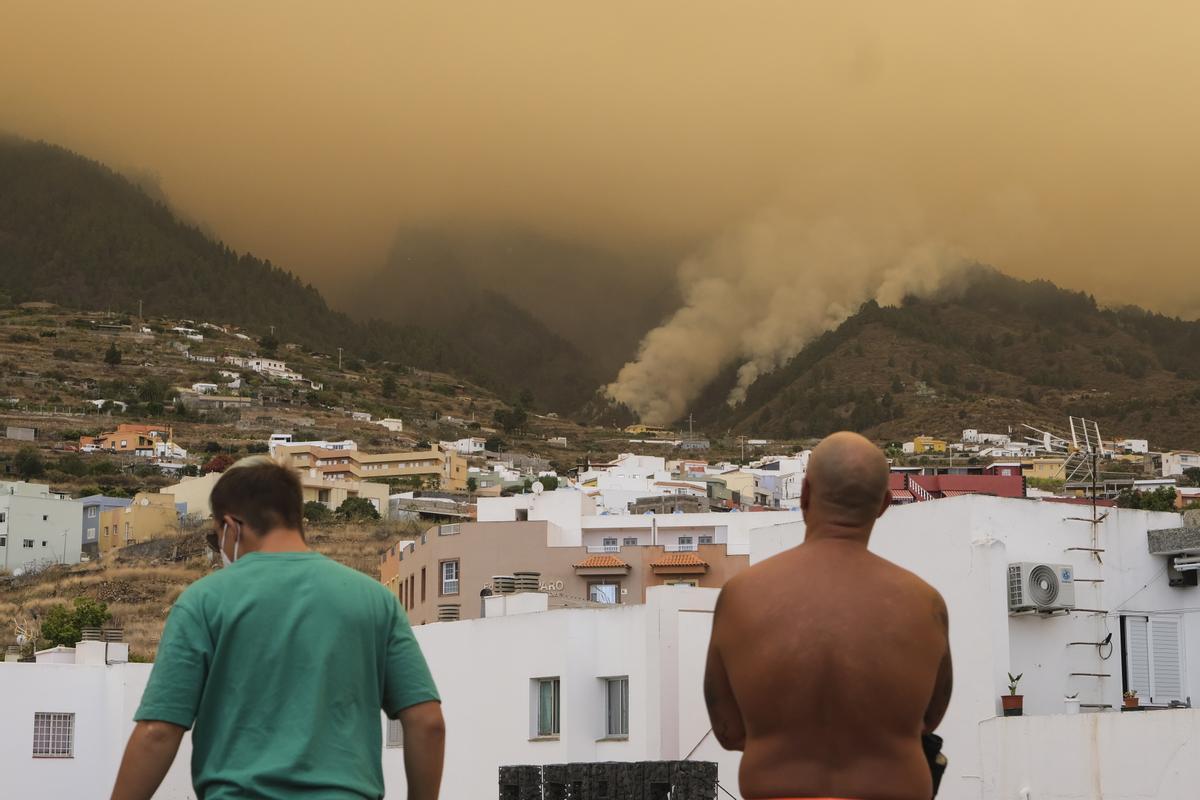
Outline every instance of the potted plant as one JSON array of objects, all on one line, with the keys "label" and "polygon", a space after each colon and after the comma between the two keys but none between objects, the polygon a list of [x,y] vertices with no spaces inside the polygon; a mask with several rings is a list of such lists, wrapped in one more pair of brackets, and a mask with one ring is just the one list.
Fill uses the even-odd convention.
[{"label": "potted plant", "polygon": [[1008,674],[1009,685],[1008,683],[1009,694],[1001,697],[1003,712],[1003,716],[1023,716],[1023,695],[1017,695],[1017,689],[1018,683],[1023,678],[1023,673],[1013,676],[1012,672]]},{"label": "potted plant", "polygon": [[1124,707],[1134,709],[1139,707],[1139,698],[1136,690],[1129,690],[1124,692],[1123,697],[1123,703]]},{"label": "potted plant", "polygon": [[1080,706],[1077,693],[1064,696],[1065,705],[1065,714],[1078,714]]}]

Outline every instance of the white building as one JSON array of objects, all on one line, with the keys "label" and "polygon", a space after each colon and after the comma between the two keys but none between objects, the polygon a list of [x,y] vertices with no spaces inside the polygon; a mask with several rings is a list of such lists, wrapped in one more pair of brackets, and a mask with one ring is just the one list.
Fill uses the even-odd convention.
[{"label": "white building", "polygon": [[191,390],[199,394],[216,394],[219,388],[217,384],[213,383],[200,382],[192,384]]},{"label": "white building", "polygon": [[79,564],[82,544],[83,505],[79,500],[66,499],[61,495],[52,493],[47,485],[22,482],[0,482],[0,568],[11,573],[31,565],[55,563],[66,564]]},{"label": "white building", "polygon": [[976,429],[965,429],[962,433],[961,440],[963,444],[990,445],[1005,446],[1011,444],[1011,436],[1008,434],[982,433]]},{"label": "white building", "polygon": [[1148,454],[1149,450],[1149,444],[1148,440],[1142,439],[1124,439],[1115,443],[1115,448],[1121,452],[1133,454]]},{"label": "white building", "polygon": [[454,452],[466,456],[483,454],[485,451],[485,440],[477,437],[467,437],[453,441],[439,441],[439,449],[448,452]]},{"label": "white building", "polygon": [[751,540],[781,528],[799,536],[803,530],[802,515],[798,512],[644,514],[640,515],[597,513],[596,498],[572,489],[560,489],[555,491],[479,499],[477,505],[477,522],[530,521],[548,521],[547,546],[587,547],[596,553],[619,552],[622,546],[664,545],[673,549],[690,550],[702,544],[724,544],[729,555],[748,555],[751,551]]},{"label": "white building", "polygon": [[376,424],[380,425],[394,433],[401,433],[404,429],[402,420],[395,418],[384,418],[386,419],[376,420]]},{"label": "white building", "polygon": [[1167,477],[1183,475],[1185,470],[1193,468],[1200,468],[1200,454],[1192,451],[1174,451],[1161,453],[1161,460],[1162,466],[1161,473],[1163,477]]},{"label": "white building", "polygon": [[[1192,797],[1200,766],[1169,758],[1175,748],[1200,756],[1200,742],[1191,737],[1200,721],[1200,711],[1161,711],[1118,715],[1124,687],[1137,688],[1144,701],[1160,705],[1189,699],[1200,683],[1200,588],[1170,586],[1166,557],[1150,555],[1146,531],[1180,525],[1180,515],[1111,508],[1093,541],[1091,524],[1057,503],[972,496],[891,508],[878,522],[870,549],[919,574],[941,592],[949,608],[955,675],[954,697],[940,730],[950,764],[939,798],[1066,798],[1094,796],[1096,782],[1108,775],[1112,797]],[[1009,566],[1022,562],[1066,565],[1072,574],[1076,612],[1008,615]],[[803,541],[792,528],[766,531],[750,541],[753,564]],[[998,720],[1000,694],[1006,693],[1007,672],[1021,673],[1026,718]],[[1073,693],[1086,712],[1070,718],[1059,716],[1073,706],[1064,699]],[[1101,642],[1111,633],[1112,650],[1071,642]],[[1086,548],[1103,548],[1103,564]]]}]

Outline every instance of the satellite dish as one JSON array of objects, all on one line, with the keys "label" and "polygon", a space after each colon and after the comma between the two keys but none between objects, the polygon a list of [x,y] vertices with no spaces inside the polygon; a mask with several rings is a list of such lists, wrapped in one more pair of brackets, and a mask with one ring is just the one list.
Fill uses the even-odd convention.
[{"label": "satellite dish", "polygon": [[536,495],[539,495],[546,490],[544,486],[540,481],[534,481],[531,487],[531,491]]}]

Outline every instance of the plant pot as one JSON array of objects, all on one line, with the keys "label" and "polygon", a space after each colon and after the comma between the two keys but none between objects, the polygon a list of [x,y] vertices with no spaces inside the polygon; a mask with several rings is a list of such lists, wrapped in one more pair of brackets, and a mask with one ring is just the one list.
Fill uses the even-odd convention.
[{"label": "plant pot", "polygon": [[1078,699],[1065,699],[1065,714],[1072,715],[1080,713],[1080,704]]},{"label": "plant pot", "polygon": [[1010,694],[1001,696],[1002,707],[1004,716],[1023,716],[1023,695],[1014,695]]},{"label": "plant pot", "polygon": [[1138,708],[1140,705],[1140,698],[1136,697],[1130,698],[1123,698],[1123,706],[1126,708]]}]

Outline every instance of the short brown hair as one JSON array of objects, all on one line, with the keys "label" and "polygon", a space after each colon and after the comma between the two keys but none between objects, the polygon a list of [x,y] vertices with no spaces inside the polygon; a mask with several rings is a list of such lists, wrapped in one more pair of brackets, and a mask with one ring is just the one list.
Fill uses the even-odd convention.
[{"label": "short brown hair", "polygon": [[214,519],[228,515],[241,519],[255,532],[261,534],[280,527],[297,530],[303,534],[303,491],[298,475],[291,468],[266,456],[252,456],[240,460],[227,469],[215,485],[210,495],[210,505]]}]

